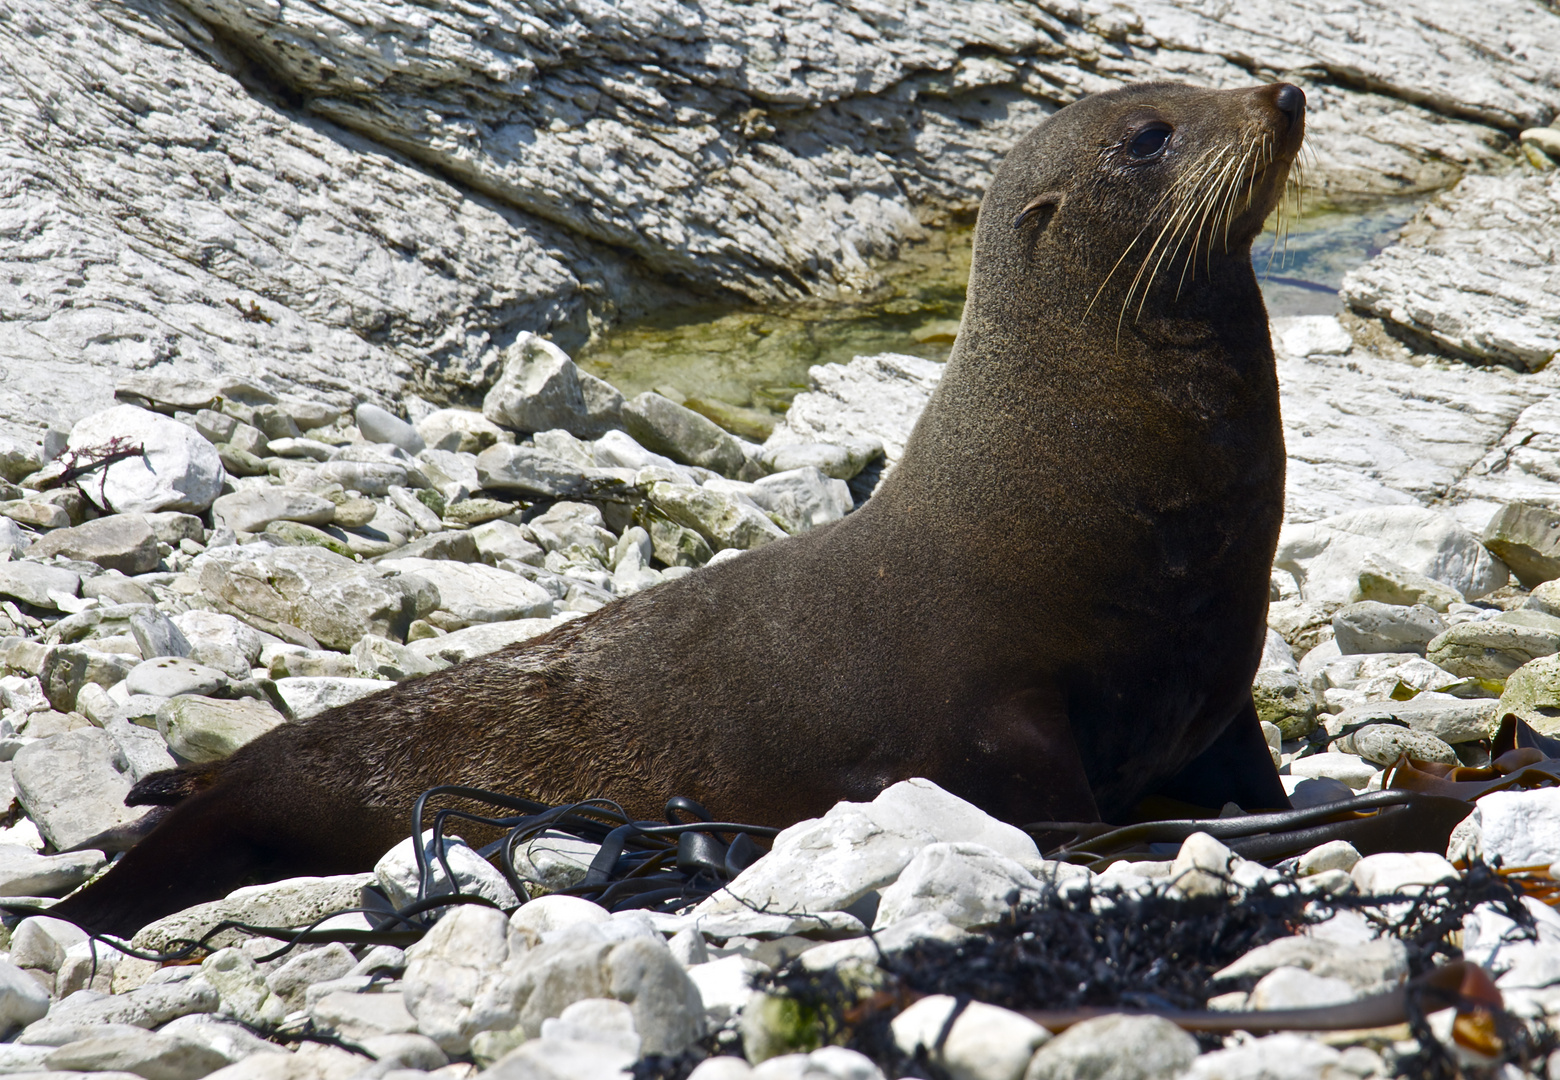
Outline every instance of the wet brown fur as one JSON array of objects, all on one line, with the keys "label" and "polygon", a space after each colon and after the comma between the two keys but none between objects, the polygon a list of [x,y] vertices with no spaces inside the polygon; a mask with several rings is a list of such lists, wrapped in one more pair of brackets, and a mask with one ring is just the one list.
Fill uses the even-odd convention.
[{"label": "wet brown fur", "polygon": [[[106,878],[55,910],[99,929],[123,932],[250,878],[363,870],[407,832],[409,808],[421,790],[446,782],[482,786],[553,803],[605,795],[652,819],[671,794],[690,795],[723,819],[783,825],[912,776],[925,776],[1010,821],[1120,819],[1149,791],[1284,806],[1248,693],[1262,645],[1270,563],[1282,514],[1284,455],[1268,322],[1248,252],[1300,146],[1300,130],[1274,104],[1277,87],[1215,92],[1161,82],[1100,95],[1060,111],[1017,144],[982,204],[966,312],[947,371],[896,470],[869,503],[843,521],[622,600],[547,635],[271,732],[222,762],[152,784],[179,804]],[[1259,139],[1268,147],[1241,189],[1175,195],[1174,177],[1217,145]],[[1175,131],[1159,165],[1132,162],[1124,149],[1144,123],[1168,122]],[[1227,208],[1176,237],[1159,227],[1190,198],[1220,199]],[[1137,271],[1156,232],[1169,237],[1168,270]]]}]

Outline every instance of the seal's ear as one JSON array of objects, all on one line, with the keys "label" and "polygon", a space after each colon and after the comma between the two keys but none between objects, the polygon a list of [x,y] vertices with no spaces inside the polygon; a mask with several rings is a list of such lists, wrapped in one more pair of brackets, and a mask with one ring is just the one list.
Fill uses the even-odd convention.
[{"label": "seal's ear", "polygon": [[1043,224],[1065,201],[1065,192],[1048,192],[1035,197],[1013,219],[1013,228],[1019,228],[1032,217],[1039,217]]}]

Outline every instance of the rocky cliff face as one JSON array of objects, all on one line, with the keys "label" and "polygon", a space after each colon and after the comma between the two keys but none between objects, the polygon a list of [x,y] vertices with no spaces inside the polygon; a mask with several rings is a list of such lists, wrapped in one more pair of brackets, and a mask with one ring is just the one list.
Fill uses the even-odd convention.
[{"label": "rocky cliff face", "polygon": [[1305,84],[1311,103],[1311,180],[1327,196],[1430,189],[1507,162],[1513,130],[1549,122],[1560,108],[1560,19],[1531,1],[1482,3],[1477,21],[1458,3],[1253,3],[1234,11],[1199,3],[765,3],[537,3],[284,5],[256,0],[12,0],[0,19],[0,367],[0,426],[35,430],[103,406],[118,371],[177,361],[337,398],[469,400],[493,379],[501,348],[526,329],[577,345],[597,320],[702,293],[766,300],[862,288],[874,280],[870,265],[937,219],[973,211],[991,167],[1024,129],[1075,97],[1131,80],[1166,76],[1220,87],[1282,76]]}]

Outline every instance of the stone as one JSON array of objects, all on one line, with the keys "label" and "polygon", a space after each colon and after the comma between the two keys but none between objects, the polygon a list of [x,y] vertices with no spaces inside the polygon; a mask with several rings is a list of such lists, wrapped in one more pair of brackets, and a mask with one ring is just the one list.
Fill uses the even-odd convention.
[{"label": "stone", "polygon": [[1341,840],[1333,840],[1318,846],[1300,856],[1297,866],[1298,875],[1307,876],[1333,870],[1349,871],[1359,860],[1361,856],[1351,843]]},{"label": "stone", "polygon": [[105,569],[117,570],[130,576],[155,570],[161,561],[155,536],[143,515],[123,512],[72,527],[56,529],[35,541],[29,549],[31,558],[44,559],[59,555],[70,559],[95,563]]},{"label": "stone", "polygon": [[487,497],[454,500],[447,504],[444,513],[445,524],[453,523],[459,525],[476,526],[512,515],[516,509],[515,504]]},{"label": "stone", "polygon": [[[103,722],[103,729],[111,738],[117,749],[115,760],[116,769],[122,759],[125,771],[133,781],[138,782],[152,773],[174,768],[179,764],[169,752],[166,742],[154,728],[145,727],[117,715]],[[152,717],[155,723],[155,708]]]},{"label": "stone", "polygon": [[231,681],[225,673],[184,658],[169,656],[162,656],[146,660],[131,669],[124,679],[124,689],[128,694],[167,697],[179,695],[213,695],[231,688]]},{"label": "stone", "polygon": [[1405,232],[1405,238],[1344,277],[1340,294],[1350,307],[1375,316],[1448,354],[1511,366],[1520,371],[1539,371],[1560,349],[1550,282],[1534,262],[1558,198],[1552,175],[1521,169],[1509,176],[1467,177],[1420,212]]},{"label": "stone", "polygon": [[7,435],[0,438],[0,478],[12,483],[18,482],[39,469],[44,462],[38,447],[11,436]]},{"label": "stone", "polygon": [[1317,975],[1299,968],[1278,967],[1261,978],[1251,992],[1250,1007],[1259,1010],[1313,1008],[1354,1000],[1356,994],[1353,987],[1344,980]]},{"label": "stone", "polygon": [[85,685],[92,684],[108,689],[122,682],[138,662],[126,656],[101,651],[84,645],[60,645],[47,650],[39,675],[45,694],[53,707],[63,712],[75,711],[77,694]]},{"label": "stone", "polygon": [[1285,1033],[1257,1038],[1230,1048],[1214,1051],[1197,1058],[1178,1080],[1308,1080],[1337,1074],[1336,1070],[1342,1056],[1338,1050],[1314,1039],[1296,1034]]},{"label": "stone", "polygon": [[842,518],[853,509],[851,495],[845,480],[831,478],[813,465],[770,474],[754,482],[752,499],[771,515],[786,531],[794,535]]},{"label": "stone", "polygon": [[1560,652],[1560,631],[1545,627],[1530,627],[1494,620],[1455,624],[1433,639],[1427,647],[1426,658],[1439,667],[1456,675],[1478,679],[1504,680],[1529,661]]},{"label": "stone", "polygon": [[36,607],[59,611],[59,597],[76,597],[81,589],[81,576],[72,570],[58,566],[48,566],[26,561],[0,563],[0,596],[8,597]]},{"label": "stone", "polygon": [[566,1007],[560,1015],[543,1021],[541,1038],[545,1040],[570,1039],[577,1041],[598,1041],[638,1056],[641,1043],[636,1031],[633,1010],[623,1002],[608,998],[597,998],[578,1001]]},{"label": "stone", "polygon": [[1541,733],[1547,735],[1560,734],[1560,656],[1550,655],[1529,661],[1508,676],[1500,698],[1491,715],[1492,719],[1514,713]]},{"label": "stone", "polygon": [[80,480],[80,488],[97,507],[121,514],[172,510],[198,513],[207,509],[219,494],[226,476],[216,449],[188,426],[133,406],[121,405],[88,416],[71,428],[68,451],[83,462],[104,454],[117,438],[124,447],[137,449],[139,453],[96,470]]},{"label": "stone", "polygon": [[1338,780],[1346,784],[1355,791],[1363,790],[1377,771],[1374,765],[1353,754],[1333,751],[1293,759],[1289,766],[1291,775],[1304,778],[1329,778]]},{"label": "stone", "polygon": [[189,657],[197,662],[223,672],[232,678],[244,679],[258,663],[265,639],[260,632],[234,616],[217,612],[194,610],[174,616],[171,620],[190,646]]},{"label": "stone", "polygon": [[312,984],[342,978],[356,967],[357,960],[343,944],[332,942],[321,947],[291,956],[280,966],[265,976],[265,984],[268,990],[280,1000],[285,1011],[292,1011],[302,1003],[304,991]]},{"label": "stone", "polygon": [[413,653],[431,660],[438,659],[453,664],[546,634],[568,620],[564,617],[523,619],[475,625],[440,636],[411,642],[408,647]]},{"label": "stone", "polygon": [[440,515],[423,503],[411,489],[392,484],[388,492],[392,504],[410,519],[415,527],[425,533],[438,533],[442,528],[442,521]]},{"label": "stone", "polygon": [[61,896],[83,883],[105,864],[102,852],[90,850],[53,855],[41,855],[27,849],[8,845],[0,845],[0,897],[34,896]]},{"label": "stone", "polygon": [[272,992],[254,960],[239,948],[229,947],[216,950],[201,962],[202,977],[217,991],[220,998],[220,1014],[252,1027],[270,1028],[278,1025],[286,1015],[285,1003]]},{"label": "stone", "polygon": [[18,799],[26,813],[56,850],[68,850],[104,831],[137,820],[144,811],[124,806],[123,799],[130,789],[131,781],[113,766],[117,747],[106,731],[84,727],[32,743],[19,750],[12,761]]},{"label": "stone", "polygon": [[369,402],[362,402],[357,405],[354,416],[357,425],[364,438],[371,442],[393,444],[415,455],[426,447],[426,443],[415,427],[391,413]]},{"label": "stone", "polygon": [[1342,654],[1409,652],[1423,655],[1429,642],[1447,629],[1446,623],[1433,608],[1423,605],[1405,607],[1372,601],[1360,601],[1340,609],[1332,618],[1335,636]]},{"label": "stone", "polygon": [[1015,892],[1018,904],[1038,899],[1041,889],[1039,881],[1023,866],[979,843],[934,843],[923,847],[899,873],[897,880],[883,889],[873,927],[881,929],[902,919],[930,912],[941,914],[956,926],[969,927],[992,924],[1013,911]]},{"label": "stone", "polygon": [[438,608],[421,615],[440,629],[452,631],[476,624],[549,617],[553,611],[553,598],[541,587],[515,574],[479,563],[464,563],[416,558],[386,559],[377,565],[388,573],[415,575],[436,587],[439,598]]},{"label": "stone", "polygon": [[189,762],[205,762],[221,760],[261,735],[285,722],[286,718],[267,703],[248,698],[222,700],[196,695],[180,695],[172,698],[156,712],[156,728],[173,752]]},{"label": "stone", "polygon": [[405,1034],[415,1031],[416,1021],[406,1007],[403,993],[370,988],[362,992],[338,991],[324,995],[307,1006],[308,1015],[316,1026],[338,1033],[342,1037],[353,1040],[383,1035]]},{"label": "stone", "polygon": [[504,434],[503,429],[479,411],[449,408],[437,410],[416,422],[416,430],[423,439],[427,448],[451,452],[475,454],[500,441]]},{"label": "stone", "polygon": [[[328,877],[304,877],[239,888],[225,898],[192,907],[144,926],[131,941],[136,949],[146,951],[170,951],[177,940],[198,940],[219,922],[226,921],[264,926],[305,926],[333,913],[360,907],[362,887],[376,881],[371,873]],[[213,936],[207,944],[217,949],[236,944],[249,935],[231,928]]]},{"label": "stone", "polygon": [[365,678],[398,681],[425,676],[449,666],[448,662],[438,658],[425,657],[405,646],[376,635],[369,634],[364,636],[352,649],[351,656],[358,674]]},{"label": "stone", "polygon": [[785,537],[786,533],[753,504],[741,497],[702,488],[659,482],[650,487],[649,498],[652,508],[673,522],[695,531],[716,551],[727,549],[747,550]]},{"label": "stone", "polygon": [[248,488],[218,497],[211,506],[212,521],[219,527],[225,526],[237,532],[261,532],[274,521],[291,521],[320,526],[331,523],[336,517],[336,504],[318,495],[289,488],[268,486]]},{"label": "stone", "polygon": [[714,556],[711,547],[696,530],[661,517],[650,519],[647,529],[652,541],[654,558],[669,567],[696,567],[705,565]]},{"label": "stone", "polygon": [[1316,729],[1318,709],[1316,698],[1296,672],[1277,670],[1259,670],[1253,680],[1252,693],[1259,720],[1274,725],[1285,739],[1301,738]]},{"label": "stone", "polygon": [[631,1005],[644,1054],[674,1054],[703,1033],[704,1017],[698,990],[657,934],[615,940],[607,931],[612,923],[579,925],[529,951],[516,969],[514,999],[519,1025],[532,1039],[540,1034],[543,1020],[559,1015],[570,1003],[588,998],[611,997]]},{"label": "stone", "polygon": [[558,346],[535,334],[522,331],[504,353],[502,373],[483,401],[483,416],[495,424],[525,433],[560,429],[582,438],[595,438],[612,429],[623,427],[624,398],[617,390],[596,377],[582,372]]},{"label": "stone", "polygon": [[1344,710],[1338,717],[1336,725],[1338,729],[1373,720],[1402,722],[1415,731],[1430,735],[1448,744],[1472,742],[1488,737],[1495,717],[1506,711],[1488,699],[1462,699],[1432,692],[1421,692],[1408,701],[1376,701]]},{"label": "stone", "polygon": [[1037,1048],[1050,1039],[1049,1031],[1015,1012],[976,1001],[966,1002],[950,1026],[947,1018],[961,1003],[946,995],[931,995],[916,1002],[892,1020],[891,1029],[895,1044],[907,1056],[923,1047],[929,1060],[954,1080],[1021,1080]]},{"label": "stone", "polygon": [[515,968],[530,950],[535,937],[522,931],[513,931],[503,913],[490,908],[463,905],[449,910],[422,939],[408,949],[404,987],[405,1005],[416,1020],[416,1029],[449,1053],[461,1054],[469,1051],[472,1038],[481,1032],[512,1027],[517,1019],[512,983]]},{"label": "stone", "polygon": [[318,547],[332,552],[340,556],[350,558],[356,555],[349,535],[290,521],[274,521],[266,526],[263,534],[268,541],[279,547]]},{"label": "stone", "polygon": [[1442,740],[1426,732],[1412,730],[1390,724],[1371,724],[1354,733],[1350,740],[1354,751],[1364,759],[1384,768],[1394,764],[1405,754],[1412,760],[1450,765],[1460,764],[1454,749]]},{"label": "stone", "polygon": [[[108,1025],[126,1025],[133,1028],[151,1029],[181,1016],[215,1010],[219,1004],[219,996],[213,987],[197,974],[180,980],[146,984],[119,994],[110,995],[88,990],[77,991],[69,1000],[58,1002],[45,1019],[28,1026],[16,1040],[24,1043],[61,1045],[98,1034],[90,1029]],[[79,1034],[85,1028],[90,1032],[86,1035]],[[101,1034],[127,1034],[115,1031]]]},{"label": "stone", "polygon": [[980,844],[1021,865],[1039,860],[1033,839],[922,778],[890,785],[870,803],[839,802],[821,818],[804,820],[780,832],[768,853],[738,875],[726,889],[700,903],[692,914],[702,917],[753,910],[816,913],[845,910],[868,893],[894,882],[919,851],[935,842]]},{"label": "stone", "polygon": [[412,575],[382,575],[331,552],[310,548],[285,548],[225,565],[214,561],[203,566],[199,582],[214,606],[269,632],[285,625],[305,631],[323,645],[345,651],[368,632],[399,640],[412,620],[423,617],[438,605],[437,591],[431,584]]},{"label": "stone", "polygon": [[1307,601],[1350,602],[1368,558],[1389,554],[1406,568],[1444,583],[1471,600],[1505,585],[1509,571],[1469,532],[1448,515],[1415,506],[1382,506],[1353,512],[1312,523],[1285,525],[1273,565],[1294,574]]},{"label": "stone", "polygon": [[1560,788],[1543,788],[1531,790],[1512,790],[1491,792],[1479,800],[1474,811],[1480,834],[1480,849],[1487,860],[1499,855],[1507,867],[1550,865],[1560,861],[1560,816]]},{"label": "stone", "polygon": [[1174,889],[1186,896],[1220,895],[1232,888],[1232,867],[1236,858],[1228,847],[1206,833],[1196,832],[1185,839],[1170,868],[1169,879]]},{"label": "stone", "polygon": [[1423,887],[1457,877],[1457,872],[1447,860],[1438,854],[1423,852],[1405,853],[1390,852],[1375,854],[1362,858],[1350,872],[1357,889],[1364,895],[1387,895],[1411,890],[1420,892]]},{"label": "stone", "polygon": [[484,1074],[494,1080],[615,1080],[625,1074],[634,1061],[634,1055],[619,1046],[609,1042],[554,1038],[528,1040],[497,1060]]},{"label": "stone", "polygon": [[460,562],[473,562],[478,560],[479,552],[473,537],[467,532],[444,530],[436,526],[437,531],[412,542],[386,555],[377,557],[374,562],[379,563],[402,558],[421,558],[437,560],[450,560]]},{"label": "stone", "polygon": [[532,446],[497,444],[483,451],[477,457],[478,476],[483,488],[499,491],[513,491],[532,498],[554,498],[569,497],[583,491],[591,478],[601,476],[601,471],[579,467]]},{"label": "stone", "polygon": [[315,676],[302,676],[277,679],[275,684],[277,693],[293,717],[300,720],[352,702],[395,686],[393,681],[376,679]]},{"label": "stone", "polygon": [[1024,1080],[1076,1080],[1087,1076],[1091,1080],[1173,1080],[1192,1064],[1199,1052],[1196,1040],[1169,1020],[1156,1016],[1115,1014],[1096,1017],[1073,1026],[1039,1046],[1024,1073]]},{"label": "stone", "polygon": [[797,395],[786,414],[763,446],[767,453],[789,444],[819,442],[845,445],[867,437],[881,443],[886,461],[891,467],[902,455],[906,440],[943,372],[941,363],[905,354],[886,353],[855,358],[848,364],[816,365],[808,371],[809,390]]},{"label": "stone", "polygon": [[150,659],[160,657],[189,657],[193,647],[178,626],[167,616],[153,607],[131,614],[129,618],[129,628],[143,658]]},{"label": "stone", "polygon": [[34,528],[47,530],[68,527],[72,524],[69,513],[62,507],[36,499],[18,499],[0,503],[0,513],[11,520]]},{"label": "stone", "polygon": [[184,1042],[203,1046],[214,1051],[233,1063],[261,1054],[271,1055],[284,1054],[283,1048],[251,1033],[236,1023],[220,1020],[214,1015],[197,1013],[174,1019],[160,1028],[158,1034],[176,1038]]},{"label": "stone", "polygon": [[[1214,974],[1213,982],[1261,979],[1276,971],[1301,971],[1331,981],[1342,982],[1348,998],[1384,992],[1400,985],[1409,974],[1408,950],[1402,941],[1390,936],[1345,944],[1310,935],[1299,935],[1275,940],[1253,950]],[[1279,1005],[1266,1005],[1259,1007],[1275,1008]]]},{"label": "stone", "polygon": [[529,902],[511,916],[510,927],[516,931],[529,930],[539,937],[550,931],[563,930],[573,927],[598,925],[609,922],[612,917],[604,908],[582,898],[565,895],[545,895]]},{"label": "stone", "polygon": [[50,995],[37,981],[8,959],[0,959],[0,1027],[9,1032],[43,1018],[50,1009]]},{"label": "stone", "polygon": [[709,419],[654,392],[645,392],[622,405],[622,428],[640,444],[652,452],[663,454],[680,463],[707,468],[726,476],[734,476],[743,464],[744,456],[740,445],[735,438]]},{"label": "stone", "polygon": [[1497,512],[1484,531],[1484,545],[1512,570],[1524,587],[1531,589],[1544,582],[1560,577],[1560,514],[1542,507],[1510,503]]},{"label": "stone", "polygon": [[[433,832],[424,832],[423,850],[430,872],[426,898],[457,893],[483,897],[506,909],[517,908],[521,901],[502,874],[458,837],[448,836],[443,839],[443,855],[454,875],[453,887],[435,850]],[[375,867],[375,874],[381,888],[397,908],[408,906],[419,898],[419,875],[413,849],[413,837],[409,837],[382,856]]]},{"label": "stone", "polygon": [[877,441],[861,441],[850,445],[838,445],[826,443],[793,443],[765,446],[758,458],[760,464],[772,474],[814,467],[828,477],[848,481],[860,472],[870,459],[882,455],[882,443]]}]

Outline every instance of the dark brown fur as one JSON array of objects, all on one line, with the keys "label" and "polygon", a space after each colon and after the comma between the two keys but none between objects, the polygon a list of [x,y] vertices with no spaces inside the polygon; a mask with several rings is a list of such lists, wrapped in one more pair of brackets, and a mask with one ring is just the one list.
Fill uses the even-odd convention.
[{"label": "dark brown fur", "polygon": [[[1222,92],[1152,83],[1096,97],[1062,110],[1019,143],[999,171],[982,207],[965,318],[945,376],[894,474],[867,505],[844,521],[619,601],[548,635],[274,731],[188,780],[192,793],[103,880],[55,910],[96,928],[124,932],[187,904],[220,896],[243,877],[361,871],[407,832],[409,808],[420,791],[443,782],[484,786],[554,803],[603,794],[650,818],[673,793],[694,797],[721,818],[782,825],[923,775],[1009,821],[1121,819],[1145,793],[1164,789],[1209,804],[1286,805],[1256,725],[1249,689],[1263,641],[1269,568],[1283,509],[1284,454],[1268,322],[1248,252],[1299,148],[1302,124],[1276,107],[1278,87]],[[1207,148],[1262,134],[1271,147],[1248,210],[1230,216],[1228,236],[1202,245],[1183,283],[1181,264],[1131,293],[1139,256],[1168,212],[1172,179]],[[1157,118],[1175,129],[1162,161],[1134,162],[1125,150],[1134,133]],[[178,795],[185,780],[158,780],[158,792]]]}]

